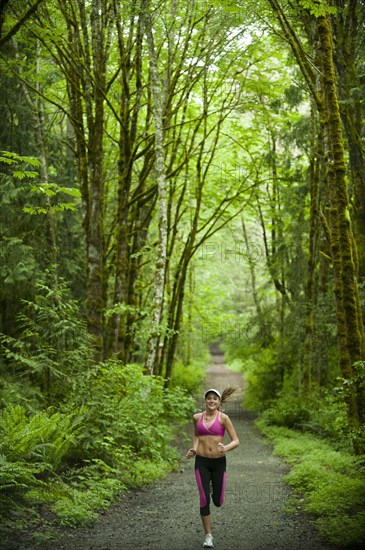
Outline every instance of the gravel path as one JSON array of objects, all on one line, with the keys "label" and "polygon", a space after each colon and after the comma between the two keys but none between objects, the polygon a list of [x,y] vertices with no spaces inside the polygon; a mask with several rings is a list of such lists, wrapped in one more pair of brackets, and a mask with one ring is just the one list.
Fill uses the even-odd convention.
[{"label": "gravel path", "polygon": [[[333,550],[337,547],[323,542],[304,514],[288,515],[282,511],[291,492],[281,479],[287,471],[287,466],[272,455],[269,446],[265,445],[263,440],[248,414],[241,410],[238,402],[232,402],[226,409],[233,422],[240,440],[239,448],[227,454],[227,484],[226,499],[222,508],[218,509],[212,506],[212,524],[215,548],[222,550],[267,550],[271,549],[294,550]],[[199,514],[199,500],[194,475],[194,459],[182,458],[181,468],[179,472],[169,474],[166,478],[147,487],[124,496],[119,503],[101,515],[93,527],[64,531],[60,539],[47,547],[53,550],[135,550],[141,548],[152,550],[194,550],[202,547],[204,537]],[[207,370],[207,387],[215,387],[221,390],[228,385],[237,384],[243,386],[242,376],[227,370],[221,356],[213,356],[211,365]]]}]

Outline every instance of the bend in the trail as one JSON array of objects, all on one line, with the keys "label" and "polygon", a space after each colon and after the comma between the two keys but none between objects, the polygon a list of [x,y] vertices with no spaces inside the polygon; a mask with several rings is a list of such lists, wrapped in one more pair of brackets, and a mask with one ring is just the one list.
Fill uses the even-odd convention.
[{"label": "bend in the trail", "polygon": [[[224,352],[216,345],[211,345],[211,362],[207,367],[206,372],[205,389],[215,388],[221,391],[228,386],[239,387],[240,391],[233,394],[229,399],[224,408],[225,411],[230,417],[240,419],[247,415],[247,411],[242,408],[242,403],[245,386],[244,378],[242,374],[228,369],[224,360]],[[202,409],[204,407],[204,401],[202,396],[200,404]]]}]

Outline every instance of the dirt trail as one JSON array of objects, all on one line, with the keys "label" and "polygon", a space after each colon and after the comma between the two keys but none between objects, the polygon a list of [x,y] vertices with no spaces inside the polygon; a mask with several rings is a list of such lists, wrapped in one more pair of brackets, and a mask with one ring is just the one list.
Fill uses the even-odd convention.
[{"label": "dirt trail", "polygon": [[[337,547],[322,541],[304,514],[288,515],[282,511],[290,494],[288,487],[283,483],[282,478],[288,468],[271,454],[271,450],[263,441],[248,414],[243,411],[236,399],[226,407],[240,439],[240,447],[227,455],[227,486],[226,499],[222,508],[217,509],[212,506],[212,519],[215,549],[224,550],[267,550],[271,549],[294,550],[333,550]],[[64,531],[60,539],[47,546],[43,550],[135,550],[140,548],[154,550],[194,550],[202,547],[203,535],[199,513],[199,499],[194,477],[194,460],[182,457],[180,472],[170,474],[164,479],[122,498],[120,502],[102,515],[93,527]],[[224,364],[222,355],[214,355],[207,371],[207,388],[214,387],[220,390],[229,385],[244,386],[241,375],[228,370]]]}]

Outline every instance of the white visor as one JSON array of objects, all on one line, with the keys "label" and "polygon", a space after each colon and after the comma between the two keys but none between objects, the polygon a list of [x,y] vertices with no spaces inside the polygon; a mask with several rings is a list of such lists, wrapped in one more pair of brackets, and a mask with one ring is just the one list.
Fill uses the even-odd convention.
[{"label": "white visor", "polygon": [[221,395],[219,391],[216,389],[212,388],[208,390],[207,390],[204,395],[205,399],[208,393],[209,394],[211,392],[215,393],[221,400]]}]

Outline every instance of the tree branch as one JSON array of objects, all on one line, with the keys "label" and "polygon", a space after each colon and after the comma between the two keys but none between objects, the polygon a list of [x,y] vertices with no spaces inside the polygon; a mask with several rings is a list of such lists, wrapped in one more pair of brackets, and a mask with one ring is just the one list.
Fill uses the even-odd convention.
[{"label": "tree branch", "polygon": [[[0,47],[11,39],[19,30],[23,25],[36,11],[38,7],[44,0],[37,0],[29,9],[4,37],[0,39]],[[5,17],[5,10],[7,2],[8,1],[4,0],[3,1],[0,6],[1,12],[1,22],[0,33],[2,28],[3,20]]]}]

